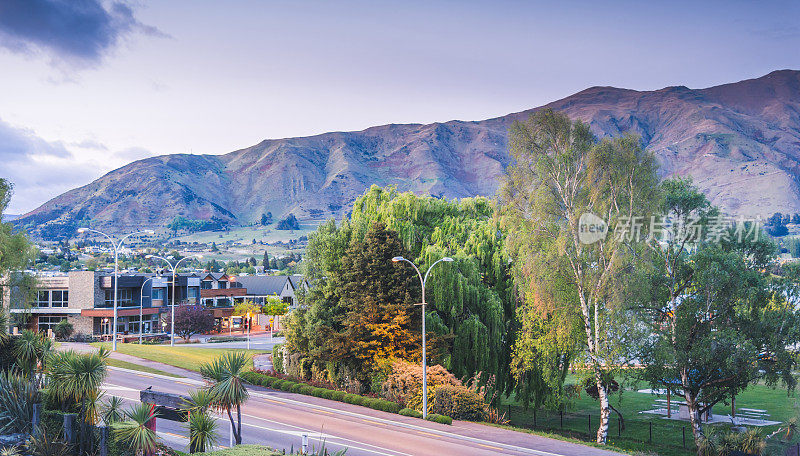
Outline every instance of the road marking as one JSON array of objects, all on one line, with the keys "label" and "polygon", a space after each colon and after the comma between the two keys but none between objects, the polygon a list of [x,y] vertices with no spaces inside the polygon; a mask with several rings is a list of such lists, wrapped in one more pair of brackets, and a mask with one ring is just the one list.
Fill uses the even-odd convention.
[{"label": "road marking", "polygon": [[480,446],[494,450],[502,450],[504,449],[499,447],[478,443],[479,447]]},{"label": "road marking", "polygon": [[433,434],[428,432],[422,431],[415,431],[419,434],[425,435],[428,436],[437,438],[440,437],[436,434]]},{"label": "road marking", "polygon": [[385,423],[381,423],[368,420],[364,419],[360,419],[363,421],[372,424],[377,424],[383,426],[389,426]]}]

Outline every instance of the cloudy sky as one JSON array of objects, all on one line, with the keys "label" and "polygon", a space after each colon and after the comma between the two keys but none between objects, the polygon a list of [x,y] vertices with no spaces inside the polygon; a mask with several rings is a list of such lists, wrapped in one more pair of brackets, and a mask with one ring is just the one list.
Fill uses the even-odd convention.
[{"label": "cloudy sky", "polygon": [[200,1],[0,0],[0,175],[15,183],[15,194],[8,213],[22,213],[71,188],[84,185],[108,171],[138,158],[171,153],[219,154],[249,146],[264,139],[308,135],[334,130],[359,130],[376,124],[484,119],[534,107],[598,84],[647,90],[678,84],[698,88],[760,76],[776,69],[800,69],[800,3],[787,1],[653,2],[565,2],[437,0],[415,1]]}]

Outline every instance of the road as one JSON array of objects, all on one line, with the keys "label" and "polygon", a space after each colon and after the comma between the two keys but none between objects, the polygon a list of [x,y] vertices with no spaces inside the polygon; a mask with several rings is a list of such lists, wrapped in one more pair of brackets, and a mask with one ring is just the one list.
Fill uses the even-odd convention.
[{"label": "road", "polygon": [[[590,447],[468,422],[454,422],[453,427],[323,399],[253,387],[250,398],[243,409],[243,443],[263,444],[280,449],[299,449],[303,433],[308,435],[310,445],[318,448],[323,441],[329,450],[347,448],[347,456],[423,456],[464,455],[487,456],[492,455],[547,456],[610,455],[619,454]],[[104,388],[106,395],[114,395],[130,401],[139,401],[139,390],[152,386],[154,390],[182,394],[204,384],[196,373],[186,372],[186,378],[175,378],[111,367]],[[161,419],[157,423],[158,434],[165,443],[177,449],[185,450],[188,445],[186,425]],[[229,422],[220,416],[220,443],[227,447]]]}]

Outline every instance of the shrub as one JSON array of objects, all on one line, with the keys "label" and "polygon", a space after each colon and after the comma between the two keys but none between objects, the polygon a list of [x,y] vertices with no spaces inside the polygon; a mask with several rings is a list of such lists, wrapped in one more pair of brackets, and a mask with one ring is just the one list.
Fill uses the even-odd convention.
[{"label": "shrub", "polygon": [[445,415],[457,419],[463,420],[480,421],[484,419],[486,412],[486,406],[482,397],[473,391],[463,386],[443,385],[435,389],[433,410],[435,414]]},{"label": "shrub", "polygon": [[61,321],[53,327],[53,332],[56,338],[60,340],[65,340],[69,338],[73,334],[74,330],[72,323],[65,319]]},{"label": "shrub", "polygon": [[278,344],[273,347],[272,354],[272,360],[273,368],[276,372],[281,373],[285,373],[283,363],[283,344]]},{"label": "shrub", "polygon": [[260,380],[260,384],[263,386],[268,387],[272,387],[272,385],[280,379],[266,375],[262,375]]},{"label": "shrub", "polygon": [[302,394],[301,390],[307,386],[301,383],[294,383],[289,390],[290,392],[295,393]]},{"label": "shrub", "polygon": [[242,379],[251,384],[255,385],[259,385],[261,380],[262,375],[252,371],[249,371],[245,372],[241,375]]},{"label": "shrub", "polygon": [[423,414],[420,412],[416,410],[408,408],[404,408],[398,411],[398,413],[403,416],[406,416],[418,418],[422,418]]},{"label": "shrub", "polygon": [[295,384],[294,382],[287,380],[281,380],[277,382],[276,383],[277,388],[283,391],[290,391],[292,386],[296,385]]},{"label": "shrub", "polygon": [[312,395],[313,392],[315,388],[309,385],[302,385],[298,390],[299,393],[305,395]]},{"label": "shrub", "polygon": [[403,407],[399,404],[393,402],[380,399],[379,405],[379,409],[386,412],[393,413],[398,413]]},{"label": "shrub", "polygon": [[[421,365],[400,360],[393,360],[391,367],[391,372],[381,386],[381,396],[391,401],[397,402],[405,404],[422,389],[422,369]],[[436,365],[427,367],[429,391],[429,396],[431,387],[437,387],[443,385],[452,385],[459,386],[462,384],[455,376],[440,365]]]},{"label": "shrub", "polygon": [[[350,404],[360,405],[361,403],[360,401],[364,399],[354,394],[347,393],[343,398],[343,402],[349,403]],[[358,399],[359,403],[355,404]]]},{"label": "shrub", "polygon": [[333,391],[332,396],[331,394],[331,399],[336,401],[345,402],[346,393],[342,391]]},{"label": "shrub", "polygon": [[452,423],[452,419],[451,417],[438,414],[428,414],[427,419],[429,421],[437,422],[438,423],[442,424],[451,425]]},{"label": "shrub", "polygon": [[324,398],[325,399],[333,399],[333,396],[334,390],[324,389],[320,397]]},{"label": "shrub", "polygon": [[323,395],[329,390],[322,388],[321,388],[315,387],[317,388],[313,388],[312,394],[313,396],[321,398],[325,396]]}]

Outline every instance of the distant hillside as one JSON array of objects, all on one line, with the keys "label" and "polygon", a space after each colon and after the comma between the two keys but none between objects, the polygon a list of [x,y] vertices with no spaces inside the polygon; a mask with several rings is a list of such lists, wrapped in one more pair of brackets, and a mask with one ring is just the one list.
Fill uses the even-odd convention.
[{"label": "distant hillside", "polygon": [[19,218],[20,216],[21,215],[13,214],[3,214],[2,216],[2,220],[5,222],[7,222],[15,220]]},{"label": "distant hillside", "polygon": [[[91,220],[93,226],[113,229],[124,226],[163,227],[177,216],[233,224],[247,224],[257,221],[262,213],[271,212],[276,220],[292,212],[301,220],[340,216],[370,184],[397,185],[399,189],[452,198],[494,194],[504,167],[508,164],[507,129],[513,121],[525,118],[539,108],[482,121],[454,121],[430,124],[383,125],[356,132],[334,132],[308,137],[266,140],[252,147],[222,155],[169,155],[140,160],[113,171],[87,185],[62,194],[20,218],[16,223],[31,226],[42,234],[72,228],[79,220]],[[732,213],[747,215],[800,211],[800,71],[782,70],[759,78],[703,89],[670,87],[654,91],[639,91],[609,87],[594,87],[547,105],[589,123],[597,136],[615,136],[629,131],[638,134],[660,160],[662,175],[690,175],[715,203]]]}]

